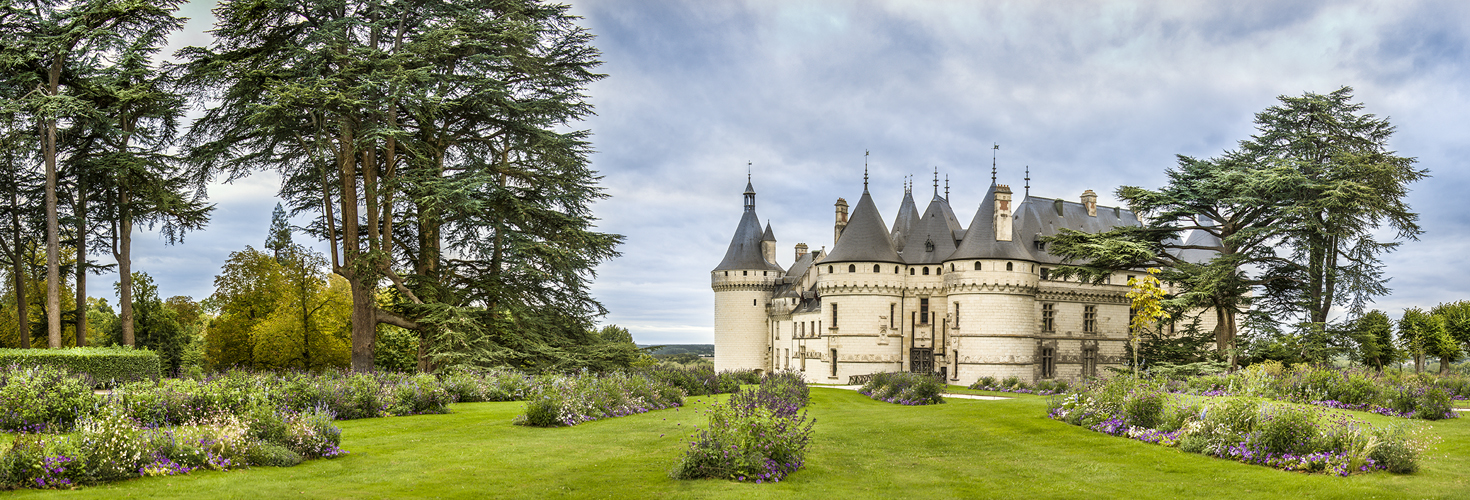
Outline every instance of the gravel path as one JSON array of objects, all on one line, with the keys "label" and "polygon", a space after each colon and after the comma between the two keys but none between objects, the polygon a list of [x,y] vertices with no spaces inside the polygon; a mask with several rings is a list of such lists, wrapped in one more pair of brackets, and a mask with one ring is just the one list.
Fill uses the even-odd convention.
[{"label": "gravel path", "polygon": [[[941,395],[946,398],[968,399],[977,400],[1005,400],[1011,398],[996,396],[966,394],[944,393]],[[862,387],[859,385],[812,385],[809,387],[818,387],[839,389],[856,391]]]}]

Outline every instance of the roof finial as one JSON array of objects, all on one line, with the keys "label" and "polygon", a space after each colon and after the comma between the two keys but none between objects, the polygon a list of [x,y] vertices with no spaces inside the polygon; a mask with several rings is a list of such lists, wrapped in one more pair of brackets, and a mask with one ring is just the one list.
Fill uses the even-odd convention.
[{"label": "roof finial", "polygon": [[998,143],[994,143],[993,147],[992,170],[992,185],[996,185],[997,176],[996,159],[996,153],[999,148]]},{"label": "roof finial", "polygon": [[938,182],[937,165],[934,169],[934,182],[933,180],[934,188],[934,193],[936,197],[938,194]]},{"label": "roof finial", "polygon": [[945,200],[948,201],[949,199],[950,186],[949,183],[949,177],[946,173],[945,180]]},{"label": "roof finial", "polygon": [[1029,165],[1026,166],[1025,189],[1025,195],[1029,197],[1029,181],[1031,180],[1029,176]]},{"label": "roof finial", "polygon": [[868,183],[869,179],[868,170],[868,163],[869,151],[865,149],[864,170],[864,193],[868,193]]},{"label": "roof finial", "polygon": [[748,160],[747,165],[747,171],[748,183],[752,182],[752,178],[751,171],[752,162]]}]

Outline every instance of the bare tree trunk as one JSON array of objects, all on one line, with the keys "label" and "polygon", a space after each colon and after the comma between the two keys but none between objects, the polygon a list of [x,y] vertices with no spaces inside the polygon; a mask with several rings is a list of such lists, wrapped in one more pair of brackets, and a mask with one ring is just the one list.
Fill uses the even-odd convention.
[{"label": "bare tree trunk", "polygon": [[76,335],[75,346],[82,347],[86,345],[87,323],[86,279],[87,269],[87,261],[86,236],[87,232],[86,219],[86,185],[78,172],[77,236],[76,249],[77,253],[76,272],[76,309],[74,330]]},{"label": "bare tree trunk", "polygon": [[14,285],[17,304],[17,330],[18,348],[27,349],[31,347],[31,336],[29,319],[27,285],[29,278],[27,261],[30,254],[22,240],[22,233],[18,213],[19,209],[16,189],[11,190],[11,208],[13,236],[12,257]]},{"label": "bare tree trunk", "polygon": [[[55,349],[61,346],[60,276],[59,261],[59,224],[57,210],[57,150],[56,143],[57,121],[54,116],[47,119],[44,151],[45,161],[45,187],[46,247],[47,271],[46,308],[48,347]],[[50,74],[50,95],[57,95],[61,58],[58,54],[54,59]]]},{"label": "bare tree trunk", "polygon": [[133,304],[132,303],[132,284],[130,251],[131,235],[131,215],[125,204],[130,200],[125,190],[121,196],[119,228],[118,232],[119,250],[115,257],[118,265],[120,313],[119,318],[122,334],[122,343],[128,346],[136,346]]}]

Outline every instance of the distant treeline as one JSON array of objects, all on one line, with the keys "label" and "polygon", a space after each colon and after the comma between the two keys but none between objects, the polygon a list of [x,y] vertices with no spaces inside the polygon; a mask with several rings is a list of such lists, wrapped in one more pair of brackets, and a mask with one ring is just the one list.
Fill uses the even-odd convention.
[{"label": "distant treeline", "polygon": [[659,348],[648,353],[655,356],[665,355],[686,354],[694,354],[702,356],[714,356],[714,344],[669,344],[663,345],[643,344],[639,344],[640,348],[656,347]]}]

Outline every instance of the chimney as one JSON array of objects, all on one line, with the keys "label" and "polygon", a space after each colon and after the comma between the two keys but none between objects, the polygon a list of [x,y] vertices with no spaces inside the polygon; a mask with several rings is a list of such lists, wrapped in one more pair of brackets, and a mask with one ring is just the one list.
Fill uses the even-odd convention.
[{"label": "chimney", "polygon": [[1011,203],[1012,193],[1010,189],[1007,185],[998,185],[995,189],[995,213],[993,223],[996,241],[1012,241],[1012,233],[1013,225],[1012,220]]},{"label": "chimney", "polygon": [[1086,207],[1089,216],[1096,217],[1097,215],[1097,196],[1094,191],[1088,189],[1082,194],[1081,199],[1082,204]]},{"label": "chimney", "polygon": [[804,243],[798,243],[795,247],[795,256],[797,260],[801,259],[804,255],[808,253],[808,246]]},{"label": "chimney", "polygon": [[844,198],[839,198],[835,204],[836,210],[836,218],[834,230],[834,245],[840,237],[848,222],[848,205]]}]

